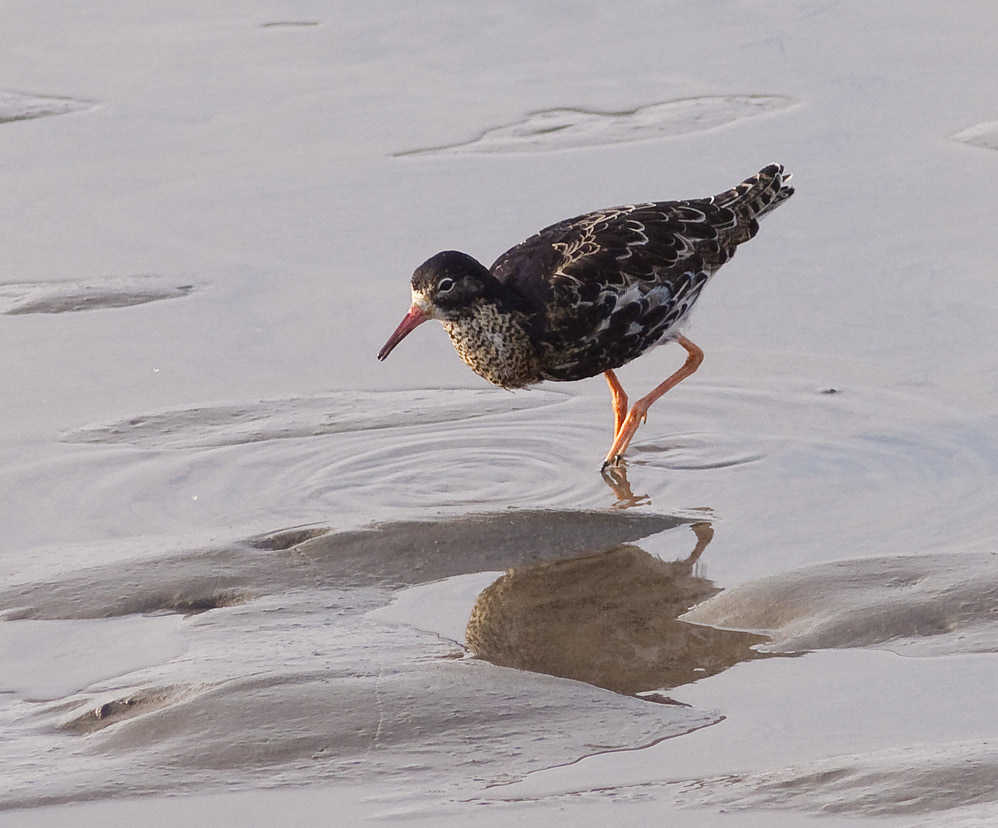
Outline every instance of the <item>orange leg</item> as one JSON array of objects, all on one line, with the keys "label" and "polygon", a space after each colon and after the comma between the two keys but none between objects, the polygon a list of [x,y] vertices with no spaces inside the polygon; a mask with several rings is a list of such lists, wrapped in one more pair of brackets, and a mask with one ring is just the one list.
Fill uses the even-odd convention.
[{"label": "orange leg", "polygon": [[619,432],[622,424],[625,420],[628,409],[628,398],[624,390],[615,374],[612,370],[608,370],[603,373],[607,380],[612,396],[612,404],[614,409],[615,421],[614,430],[613,434],[615,439]]},{"label": "orange leg", "polygon": [[683,380],[697,370],[703,360],[703,351],[697,346],[683,336],[677,336],[675,340],[687,350],[688,356],[683,366],[650,393],[636,402],[631,408],[623,423],[618,429],[613,443],[603,463],[603,469],[620,462],[640,423],[646,420],[648,410],[657,400]]}]

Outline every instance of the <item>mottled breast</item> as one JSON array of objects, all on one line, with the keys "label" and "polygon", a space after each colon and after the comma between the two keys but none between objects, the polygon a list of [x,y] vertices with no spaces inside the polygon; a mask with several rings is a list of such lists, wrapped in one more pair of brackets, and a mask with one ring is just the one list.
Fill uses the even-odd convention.
[{"label": "mottled breast", "polygon": [[505,388],[518,388],[541,381],[537,351],[527,331],[526,321],[522,314],[502,312],[493,304],[483,301],[475,307],[473,314],[442,323],[461,359],[473,370],[488,381]]}]

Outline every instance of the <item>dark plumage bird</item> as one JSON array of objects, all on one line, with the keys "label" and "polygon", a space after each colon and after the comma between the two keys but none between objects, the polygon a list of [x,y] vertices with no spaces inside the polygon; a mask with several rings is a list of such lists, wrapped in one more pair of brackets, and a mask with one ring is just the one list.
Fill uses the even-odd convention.
[{"label": "dark plumage bird", "polygon": [[[771,164],[733,189],[708,198],[631,205],[591,212],[548,227],[501,255],[489,269],[463,252],[439,252],[416,269],[411,281],[412,307],[377,356],[382,361],[409,332],[430,318],[440,320],[460,356],[474,371],[496,385],[514,389],[547,380],[573,381],[604,373],[612,392],[615,417],[614,440],[602,467],[619,462],[651,404],[700,366],[704,353],[678,331],[710,277],[732,257],[738,245],[756,236],[759,220],[795,192],[782,166]],[[627,397],[613,371],[651,348],[667,341],[677,341],[689,353],[684,366],[627,410]]]}]

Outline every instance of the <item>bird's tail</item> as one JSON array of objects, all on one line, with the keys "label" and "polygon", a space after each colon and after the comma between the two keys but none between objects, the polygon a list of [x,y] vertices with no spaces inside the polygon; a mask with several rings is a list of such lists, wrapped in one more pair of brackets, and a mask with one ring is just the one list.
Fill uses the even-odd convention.
[{"label": "bird's tail", "polygon": [[713,197],[712,201],[719,206],[730,207],[742,218],[751,220],[760,218],[769,213],[794,193],[794,188],[791,184],[792,174],[785,173],[784,166],[777,164],[770,164],[734,188]]}]

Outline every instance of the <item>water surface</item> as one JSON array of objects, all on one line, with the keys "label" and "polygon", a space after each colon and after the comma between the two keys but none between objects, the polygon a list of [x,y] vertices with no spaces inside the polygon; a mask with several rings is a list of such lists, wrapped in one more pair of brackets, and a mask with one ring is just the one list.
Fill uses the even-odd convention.
[{"label": "water surface", "polygon": [[[141,824],[172,814],[225,824],[328,812],[436,825],[549,823],[575,817],[639,826],[664,817],[708,826],[971,825],[995,821],[995,627],[998,297],[989,235],[998,189],[993,142],[994,8],[908,4],[904,12],[856,3],[588,6],[575,12],[523,3],[474,10],[433,0],[410,4],[171,7],[137,10],[95,0],[75,9],[32,7],[6,15],[0,39],[4,254],[0,291],[0,575],[0,707],[4,824]],[[374,356],[407,305],[411,268],[440,249],[460,248],[486,261],[552,221],[608,205],[708,195],[731,186],[772,160],[794,171],[797,193],[706,289],[686,333],[707,352],[703,368],[653,408],[620,472],[599,475],[612,421],[603,380],[510,393],[487,387],[465,369],[440,329],[424,325],[383,365]],[[632,397],[653,388],[683,356],[666,346],[620,371]]]}]

